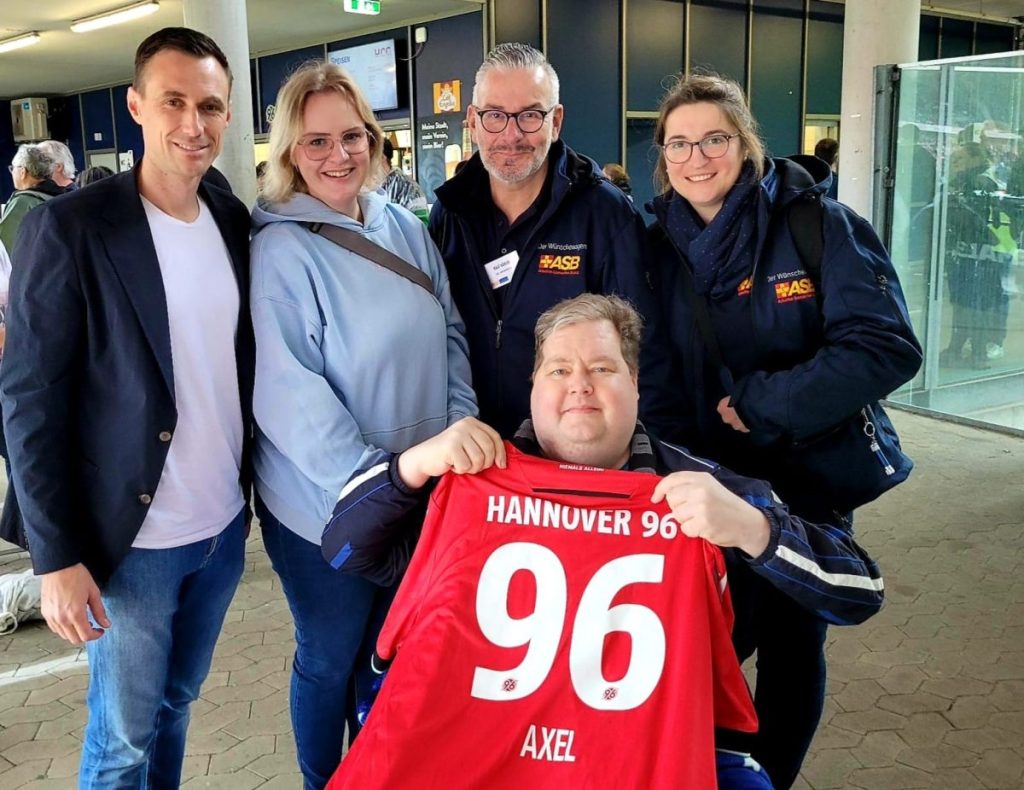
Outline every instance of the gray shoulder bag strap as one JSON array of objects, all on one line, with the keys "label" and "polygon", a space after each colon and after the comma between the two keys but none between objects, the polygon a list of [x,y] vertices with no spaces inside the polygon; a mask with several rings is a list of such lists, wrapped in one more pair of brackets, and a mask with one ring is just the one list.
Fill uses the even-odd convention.
[{"label": "gray shoulder bag strap", "polygon": [[425,289],[433,296],[434,292],[432,280],[426,273],[416,268],[395,254],[354,231],[323,223],[304,223],[311,232],[322,236],[341,247],[383,267]]}]

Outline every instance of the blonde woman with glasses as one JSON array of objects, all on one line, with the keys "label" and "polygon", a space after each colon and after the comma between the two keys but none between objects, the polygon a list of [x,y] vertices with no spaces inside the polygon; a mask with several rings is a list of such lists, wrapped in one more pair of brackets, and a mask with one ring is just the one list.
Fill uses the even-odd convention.
[{"label": "blonde woman with glasses", "polygon": [[[371,696],[358,670],[368,658],[393,589],[392,578],[373,581],[335,571],[321,555],[321,533],[345,484],[364,459],[382,451],[398,453],[477,413],[462,323],[451,301],[445,269],[422,221],[373,189],[384,139],[365,97],[350,76],[334,64],[313,61],[292,75],[278,95],[265,183],[253,215],[252,266],[252,313],[257,345],[254,415],[257,426],[254,459],[257,509],[268,554],[284,589],[295,623],[296,648],[290,698],[293,727],[305,788],[322,788],[340,762],[345,726],[353,736],[361,724],[357,708]],[[397,272],[374,261],[389,254],[401,259]]]}]

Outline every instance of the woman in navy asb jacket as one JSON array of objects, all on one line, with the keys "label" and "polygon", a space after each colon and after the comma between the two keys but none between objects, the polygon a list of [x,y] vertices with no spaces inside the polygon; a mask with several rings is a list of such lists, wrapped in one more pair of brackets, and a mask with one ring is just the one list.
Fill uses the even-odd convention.
[{"label": "woman in navy asb jacket", "polygon": [[[650,228],[651,251],[658,264],[677,392],[673,427],[664,435],[747,476],[768,480],[796,515],[849,531],[850,521],[783,459],[783,449],[826,432],[910,379],[921,365],[921,350],[912,330],[898,279],[885,249],[868,223],[845,206],[824,197],[832,177],[828,166],[812,157],[767,159],[741,88],[729,79],[701,75],[680,81],[663,101],[655,133],[660,152],[656,172],[663,193],[650,206],[657,220]],[[758,651],[758,674],[755,700],[761,728],[754,754],[780,789],[793,783],[820,718],[824,697],[824,620],[741,565],[729,571],[737,617],[734,638],[741,660]],[[797,250],[786,215],[794,203],[811,199],[821,203],[804,216],[820,217],[823,250],[819,271],[808,271]],[[694,307],[695,299],[703,300],[721,355],[722,369],[710,361]]]}]

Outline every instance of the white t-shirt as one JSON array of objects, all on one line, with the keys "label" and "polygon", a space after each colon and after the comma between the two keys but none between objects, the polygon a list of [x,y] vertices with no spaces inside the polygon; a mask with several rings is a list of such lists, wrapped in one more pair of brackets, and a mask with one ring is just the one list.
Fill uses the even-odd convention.
[{"label": "white t-shirt", "polygon": [[208,207],[200,200],[200,214],[194,222],[185,222],[170,216],[142,198],[158,259],[167,303],[175,395],[178,420],[170,441],[169,451],[153,501],[133,546],[148,549],[168,548],[190,544],[219,534],[241,510],[244,500],[239,481],[243,432],[235,350],[240,301],[238,285],[224,241]]}]

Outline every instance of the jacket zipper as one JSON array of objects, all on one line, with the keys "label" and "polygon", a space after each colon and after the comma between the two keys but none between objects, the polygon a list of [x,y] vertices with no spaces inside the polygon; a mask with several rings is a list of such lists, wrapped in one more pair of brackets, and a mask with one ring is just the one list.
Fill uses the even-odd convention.
[{"label": "jacket zipper", "polygon": [[875,455],[881,465],[887,477],[894,474],[895,470],[884,454],[877,440],[876,433],[876,429],[868,414],[867,409],[863,408],[860,412],[864,422],[863,429],[864,434],[869,440],[869,445],[870,449]]}]

